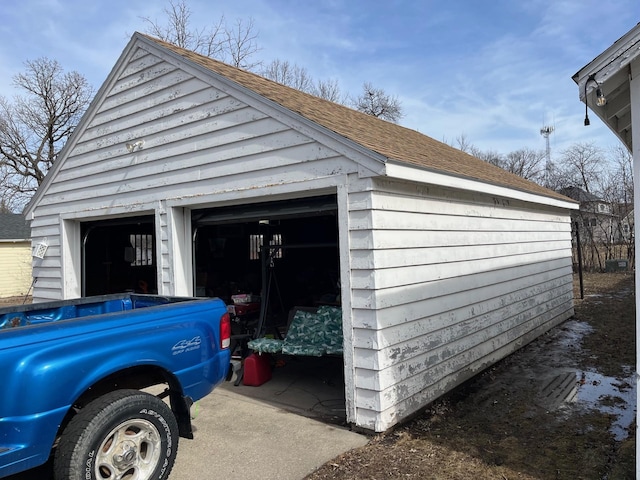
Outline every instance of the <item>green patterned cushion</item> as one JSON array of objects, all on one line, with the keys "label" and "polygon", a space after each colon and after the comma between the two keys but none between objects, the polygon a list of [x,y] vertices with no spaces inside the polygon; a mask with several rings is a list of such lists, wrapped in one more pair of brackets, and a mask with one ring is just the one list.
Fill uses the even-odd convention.
[{"label": "green patterned cushion", "polygon": [[264,353],[280,353],[291,355],[320,356],[327,354],[343,354],[342,312],[340,308],[328,306],[321,306],[315,314],[301,310],[296,311],[288,330],[284,341],[279,340],[262,338],[250,341],[248,345],[253,351]]},{"label": "green patterned cushion", "polygon": [[266,338],[259,338],[248,342],[248,347],[255,352],[264,353],[279,353],[282,349],[283,342],[282,340]]},{"label": "green patterned cushion", "polygon": [[322,319],[324,336],[323,348],[326,354],[342,354],[343,352],[342,312],[340,308],[328,306],[323,306],[318,309],[318,316]]}]

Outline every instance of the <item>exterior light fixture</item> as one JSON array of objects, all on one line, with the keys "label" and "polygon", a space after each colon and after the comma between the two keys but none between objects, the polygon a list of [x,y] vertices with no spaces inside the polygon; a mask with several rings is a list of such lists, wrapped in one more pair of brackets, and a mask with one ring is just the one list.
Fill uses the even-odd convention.
[{"label": "exterior light fixture", "polygon": [[600,107],[606,106],[607,100],[604,94],[600,85],[595,78],[595,74],[591,74],[585,82],[584,87],[585,113],[584,126],[589,126],[590,122],[588,116],[588,104],[587,89],[588,83],[592,81],[596,83],[596,105]]},{"label": "exterior light fixture", "polygon": [[602,88],[598,85],[596,92],[597,99],[596,102],[597,106],[602,107],[607,104],[607,100],[603,93]]},{"label": "exterior light fixture", "polygon": [[32,247],[32,255],[34,258],[43,259],[45,255],[48,248],[48,245],[46,239],[45,240]]}]

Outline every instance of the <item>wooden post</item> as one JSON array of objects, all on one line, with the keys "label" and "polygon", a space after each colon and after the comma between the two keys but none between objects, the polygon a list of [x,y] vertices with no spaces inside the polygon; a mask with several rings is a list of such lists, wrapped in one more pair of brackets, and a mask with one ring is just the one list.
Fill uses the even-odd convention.
[{"label": "wooden post", "polygon": [[584,299],[583,277],[582,266],[582,257],[580,237],[579,228],[579,222],[575,222],[576,232],[577,253],[578,261],[578,268],[580,288],[580,299]]}]

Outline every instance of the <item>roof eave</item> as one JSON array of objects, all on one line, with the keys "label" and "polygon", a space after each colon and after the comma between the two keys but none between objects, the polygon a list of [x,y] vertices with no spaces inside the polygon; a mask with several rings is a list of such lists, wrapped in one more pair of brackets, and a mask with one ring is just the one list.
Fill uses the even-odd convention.
[{"label": "roof eave", "polygon": [[402,180],[406,180],[469,191],[482,193],[499,197],[573,210],[579,209],[579,203],[567,197],[557,196],[547,196],[506,186],[490,183],[476,179],[452,174],[405,164],[397,161],[390,160],[387,164],[387,176]]},{"label": "roof eave", "polygon": [[[590,75],[595,75],[595,79],[600,83],[604,82],[609,77],[624,68],[640,55],[640,22],[636,26],[617,40],[607,49],[573,75],[572,78],[577,85],[583,84],[588,79]],[[581,93],[581,99],[583,99],[583,93]]]},{"label": "roof eave", "polygon": [[[580,101],[587,104],[590,109],[622,142],[631,152],[632,146],[632,140],[630,132],[630,111],[629,80],[631,63],[640,59],[640,22],[607,49],[573,75],[572,78],[577,85]],[[595,91],[599,84],[608,99],[610,95],[617,97],[615,102],[609,102],[603,107],[593,108],[596,104]]]}]

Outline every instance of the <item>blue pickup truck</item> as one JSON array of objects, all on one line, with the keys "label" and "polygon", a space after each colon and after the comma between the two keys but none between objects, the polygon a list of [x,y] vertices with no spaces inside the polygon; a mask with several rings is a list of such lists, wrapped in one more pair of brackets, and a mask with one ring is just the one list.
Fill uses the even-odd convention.
[{"label": "blue pickup truck", "polygon": [[129,294],[109,295],[0,308],[0,478],[41,465],[52,456],[54,476],[57,480],[94,480],[110,478],[167,479],[176,457],[179,437],[193,438],[190,411],[192,403],[208,394],[229,375],[231,326],[226,306],[221,300]]}]

